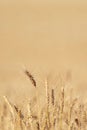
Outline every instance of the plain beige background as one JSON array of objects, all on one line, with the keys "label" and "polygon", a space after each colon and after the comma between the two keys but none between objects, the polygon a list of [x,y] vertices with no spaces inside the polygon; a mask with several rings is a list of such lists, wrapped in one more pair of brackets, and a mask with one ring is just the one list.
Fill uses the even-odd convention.
[{"label": "plain beige background", "polygon": [[[23,94],[26,93],[25,85],[28,89],[28,82],[24,76],[23,69],[24,66],[30,70],[39,80],[44,80],[44,76],[49,73],[57,74],[60,72],[65,73],[69,70],[72,74],[72,78],[73,86],[78,89],[85,90],[87,86],[87,1],[85,0],[82,1],[78,0],[71,1],[69,0],[32,0],[19,1],[21,0],[0,0],[0,83],[1,91],[0,93],[5,94],[10,93],[14,94],[15,91],[19,96],[19,91]],[[23,93],[20,91],[23,90]]]}]

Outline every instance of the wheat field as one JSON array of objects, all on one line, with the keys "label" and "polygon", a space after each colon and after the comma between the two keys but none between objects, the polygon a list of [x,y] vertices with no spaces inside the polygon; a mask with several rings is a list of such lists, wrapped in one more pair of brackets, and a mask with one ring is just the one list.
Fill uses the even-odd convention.
[{"label": "wheat field", "polygon": [[[44,103],[42,102],[42,98],[40,93],[38,90],[37,82],[31,73],[27,70],[25,70],[24,73],[30,81],[32,86],[35,90],[34,95],[35,95],[33,99],[32,100],[31,97],[29,97],[23,99],[27,101],[24,104],[22,101],[22,105],[17,105],[8,98],[7,98],[6,94],[4,97],[3,95],[3,101],[0,105],[0,129],[3,130],[86,130],[87,128],[87,102],[80,99],[81,98],[74,95],[73,94],[73,88],[70,87],[70,80],[66,83],[66,85],[62,78],[61,79],[60,83],[58,84],[59,88],[58,91],[54,89],[57,89],[49,86],[49,78],[45,78],[44,84],[44,88],[45,89],[41,90],[45,92],[45,96],[44,94],[43,98]],[[68,74],[68,79],[70,79],[69,75]],[[39,102],[41,101],[42,103]]]},{"label": "wheat field", "polygon": [[87,0],[0,0],[0,130],[87,130],[87,98],[86,100],[87,92]]}]

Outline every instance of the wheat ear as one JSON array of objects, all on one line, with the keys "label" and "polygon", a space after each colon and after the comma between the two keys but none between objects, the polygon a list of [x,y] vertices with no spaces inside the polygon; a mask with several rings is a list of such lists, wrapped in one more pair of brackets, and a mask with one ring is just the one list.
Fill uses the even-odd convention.
[{"label": "wheat ear", "polygon": [[32,74],[27,70],[24,71],[25,73],[32,83],[35,88],[36,86],[36,82]]}]

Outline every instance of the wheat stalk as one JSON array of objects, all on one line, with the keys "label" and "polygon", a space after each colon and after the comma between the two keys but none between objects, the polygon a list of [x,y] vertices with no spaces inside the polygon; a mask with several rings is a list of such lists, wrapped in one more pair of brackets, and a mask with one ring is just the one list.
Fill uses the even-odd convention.
[{"label": "wheat stalk", "polygon": [[9,108],[13,119],[12,124],[12,130],[14,130],[15,117],[13,109],[11,104],[8,100],[6,96],[3,96],[3,97]]},{"label": "wheat stalk", "polygon": [[27,106],[28,113],[28,117],[31,129],[32,130],[34,130],[33,123],[33,118],[31,110],[31,103],[29,99],[29,102]]}]

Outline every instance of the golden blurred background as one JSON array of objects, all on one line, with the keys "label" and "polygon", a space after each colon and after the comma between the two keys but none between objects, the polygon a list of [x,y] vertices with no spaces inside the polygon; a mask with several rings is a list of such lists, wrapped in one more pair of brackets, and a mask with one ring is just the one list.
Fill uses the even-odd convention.
[{"label": "golden blurred background", "polygon": [[25,89],[30,90],[29,86],[29,82],[24,75],[23,70],[23,65],[40,80],[44,80],[44,75],[51,73],[56,74],[69,71],[71,71],[72,75],[72,80],[73,86],[79,90],[84,94],[87,87],[87,1],[85,0],[82,1],[78,0],[73,0],[69,1],[69,0],[64,1],[56,0],[24,0],[26,1],[20,0],[0,0],[0,89],[1,87],[0,94],[4,95],[8,93],[13,95],[17,94],[19,97],[19,94],[23,95],[27,93]]}]

